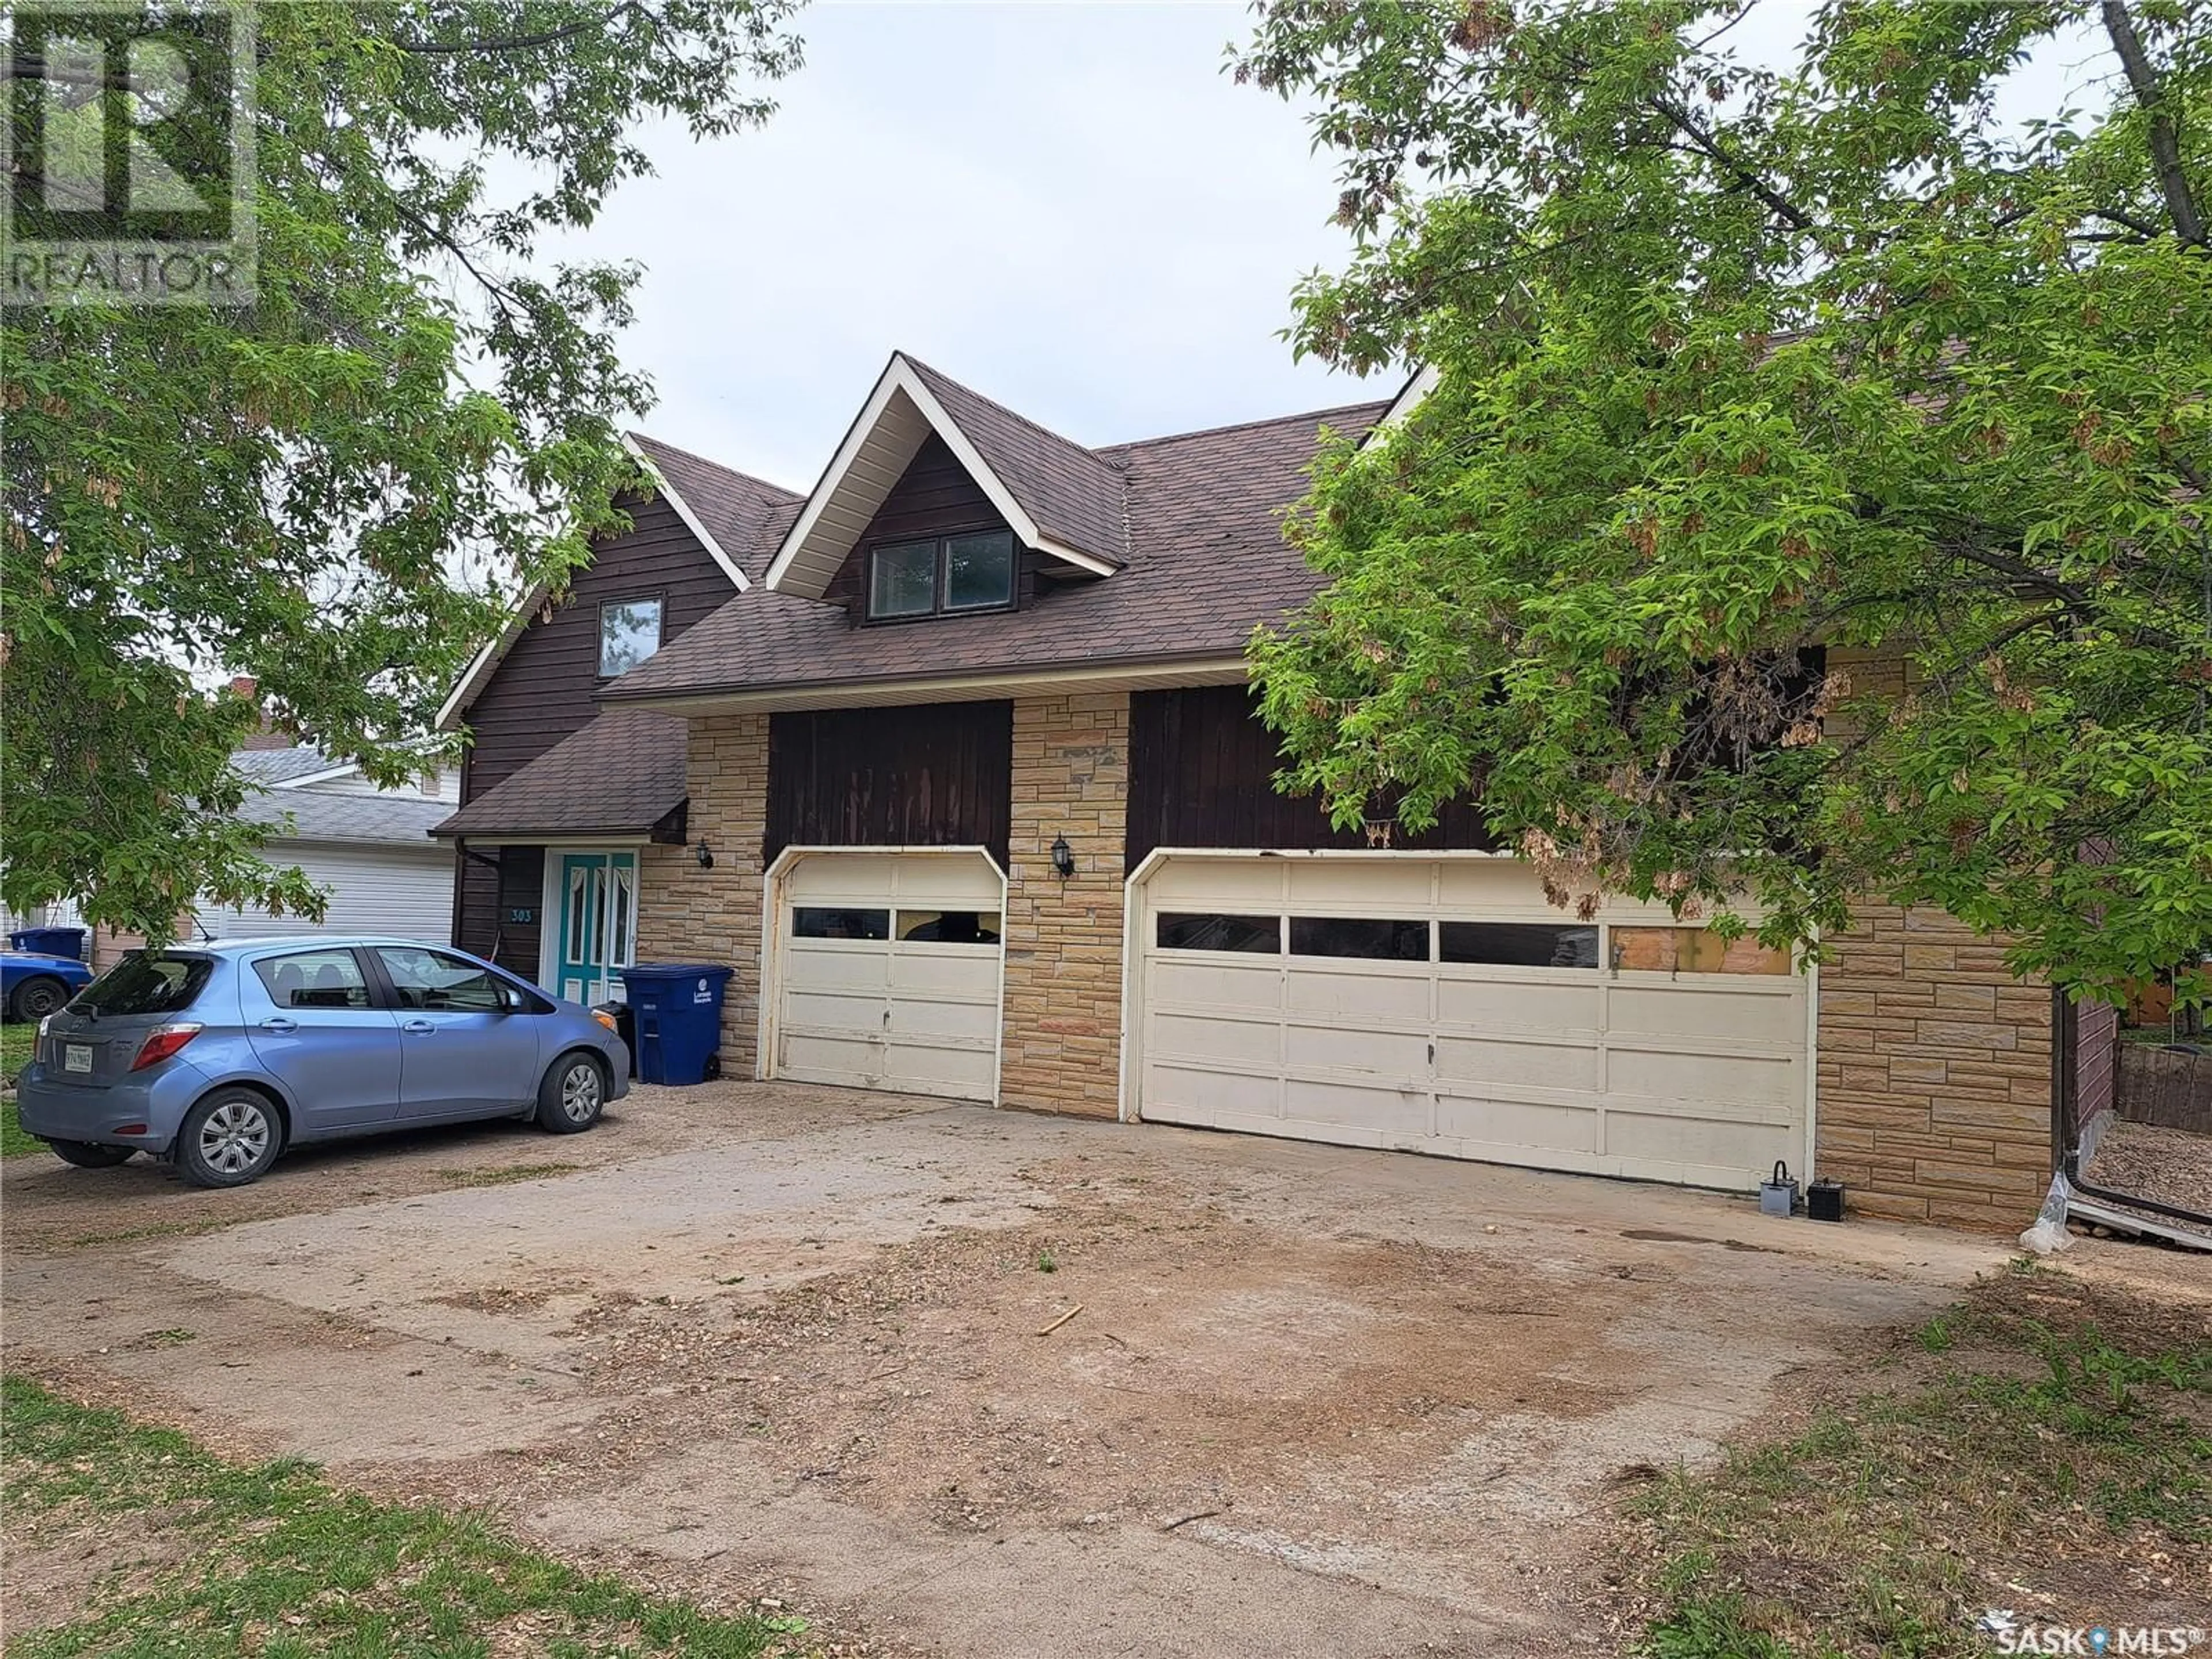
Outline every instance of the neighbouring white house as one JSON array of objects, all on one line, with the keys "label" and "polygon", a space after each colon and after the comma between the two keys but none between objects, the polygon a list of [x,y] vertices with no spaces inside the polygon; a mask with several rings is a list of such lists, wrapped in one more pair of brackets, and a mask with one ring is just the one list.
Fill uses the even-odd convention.
[{"label": "neighbouring white house", "polygon": [[455,864],[451,847],[429,839],[430,828],[452,814],[460,798],[458,771],[426,775],[412,787],[382,789],[362,775],[357,765],[333,761],[313,746],[245,749],[233,761],[253,784],[242,814],[273,829],[262,855],[273,864],[299,867],[329,896],[326,913],[319,923],[298,915],[273,915],[260,908],[203,907],[197,914],[193,933],[215,939],[274,935],[380,933],[445,945],[451,939]]}]

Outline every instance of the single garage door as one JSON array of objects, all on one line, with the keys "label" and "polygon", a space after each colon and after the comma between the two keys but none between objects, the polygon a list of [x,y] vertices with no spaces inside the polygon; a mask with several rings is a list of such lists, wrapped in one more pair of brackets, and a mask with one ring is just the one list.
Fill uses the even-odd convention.
[{"label": "single garage door", "polygon": [[809,853],[791,856],[775,886],[772,1076],[796,1080],[990,1102],[996,1091],[1004,882],[988,854],[963,849],[937,853]]},{"label": "single garage door", "polygon": [[1548,905],[1529,869],[1508,859],[1291,854],[1167,854],[1138,878],[1133,916],[1142,939],[1131,1071],[1141,1118],[1507,1163],[1732,1188],[1753,1186],[1779,1158],[1799,1169],[1807,1146],[1808,988],[1784,955],[1677,924],[1663,907],[1609,903],[1587,922]]}]

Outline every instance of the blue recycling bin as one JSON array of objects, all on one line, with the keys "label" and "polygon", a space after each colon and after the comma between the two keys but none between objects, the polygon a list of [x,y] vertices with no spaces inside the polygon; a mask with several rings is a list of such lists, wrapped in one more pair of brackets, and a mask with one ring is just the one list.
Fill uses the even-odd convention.
[{"label": "blue recycling bin", "polygon": [[76,927],[37,927],[13,931],[8,937],[13,949],[27,952],[83,959],[86,929]]},{"label": "blue recycling bin", "polygon": [[710,1060],[718,1053],[724,990],[732,971],[729,967],[708,963],[637,964],[621,970],[634,1021],[637,1079],[647,1083],[684,1085],[705,1081]]}]

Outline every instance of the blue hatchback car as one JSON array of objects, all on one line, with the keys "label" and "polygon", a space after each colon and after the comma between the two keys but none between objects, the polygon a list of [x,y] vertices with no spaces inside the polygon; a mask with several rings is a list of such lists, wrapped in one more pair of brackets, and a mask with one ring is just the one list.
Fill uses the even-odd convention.
[{"label": "blue hatchback car", "polygon": [[402,939],[289,938],[133,951],[40,1024],[34,1060],[17,1081],[20,1123],[70,1164],[94,1168],[118,1165],[139,1151],[173,1159],[185,1180],[206,1187],[240,1186],[260,1176],[289,1145],[487,1117],[531,1117],[552,1133],[586,1131],[629,1089],[628,1054],[611,1018],[556,999],[491,964],[459,951]]}]

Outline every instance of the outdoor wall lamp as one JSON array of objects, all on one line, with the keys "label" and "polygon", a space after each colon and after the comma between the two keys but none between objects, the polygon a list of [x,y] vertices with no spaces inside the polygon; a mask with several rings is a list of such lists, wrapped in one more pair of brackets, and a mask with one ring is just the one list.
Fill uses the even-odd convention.
[{"label": "outdoor wall lamp", "polygon": [[693,850],[696,862],[702,869],[712,869],[714,862],[714,855],[706,840],[702,836]]},{"label": "outdoor wall lamp", "polygon": [[1062,880],[1066,880],[1074,873],[1074,860],[1069,845],[1063,835],[1056,836],[1049,850],[1054,868]]}]

